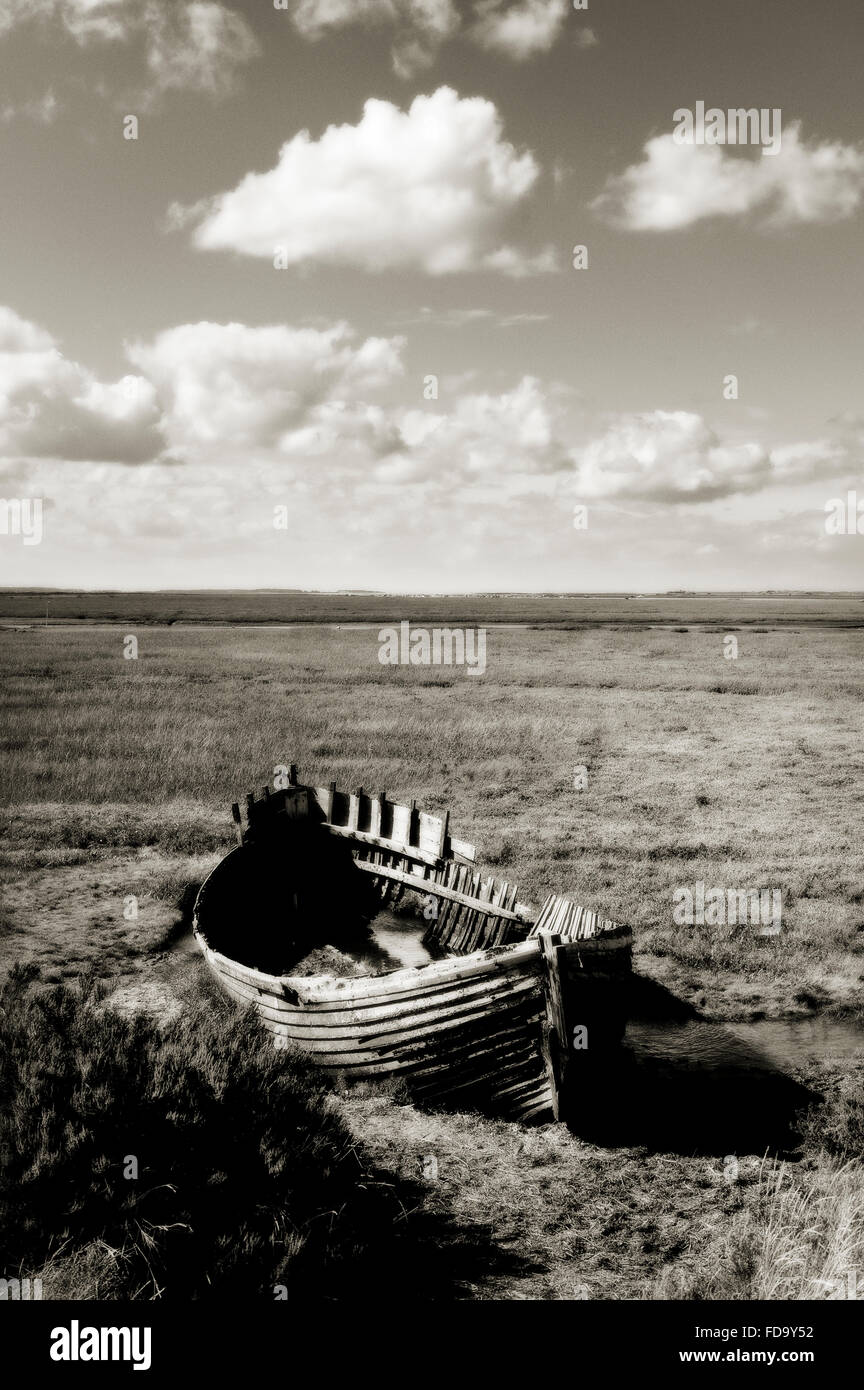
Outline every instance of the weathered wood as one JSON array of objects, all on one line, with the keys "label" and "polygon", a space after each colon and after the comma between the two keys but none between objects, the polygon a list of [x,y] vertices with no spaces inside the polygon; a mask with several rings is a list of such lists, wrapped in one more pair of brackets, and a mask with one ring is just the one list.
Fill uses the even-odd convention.
[{"label": "weathered wood", "polygon": [[438,857],[427,853],[418,848],[408,847],[401,843],[379,837],[367,832],[352,830],[345,826],[341,826],[325,823],[320,828],[326,833],[343,837],[347,837],[367,845],[371,845],[384,849],[389,849],[399,853],[408,859],[435,867],[439,867],[441,862]]},{"label": "weathered wood", "polygon": [[525,918],[513,911],[498,906],[482,897],[474,898],[447,887],[430,878],[425,878],[403,870],[391,869],[359,859],[354,862],[359,869],[386,878],[398,881],[418,891],[475,908],[482,906],[486,914],[503,917],[516,922],[525,923]]},{"label": "weathered wood", "polygon": [[451,836],[449,841],[450,845],[450,850],[453,855],[473,862],[476,857],[476,850],[474,845]]},{"label": "weathered wood", "polygon": [[544,932],[540,937],[541,948],[546,967],[544,974],[544,990],[546,995],[548,1026],[546,1036],[550,1062],[553,1068],[554,1084],[554,1093],[557,1098],[566,1085],[570,1051],[559,958],[560,945],[557,938]]},{"label": "weathered wood", "polygon": [[449,830],[450,813],[448,809],[445,813],[441,826],[439,843],[437,852],[440,857],[444,858]]},{"label": "weathered wood", "polygon": [[[308,815],[310,796],[314,796],[324,816],[322,832],[349,839],[357,868],[372,879],[382,902],[407,890],[436,899],[440,909],[426,936],[452,952],[446,960],[377,977],[353,978],[278,976],[261,972],[211,948],[199,915],[210,888],[220,864],[200,892],[194,918],[195,936],[215,977],[237,1003],[254,1006],[279,1044],[313,1053],[318,1064],[349,1078],[404,1077],[415,1097],[429,1103],[478,1106],[509,1119],[557,1118],[569,1059],[565,1003],[570,980],[596,977],[602,1001],[630,962],[631,933],[576,904],[569,895],[547,895],[539,910],[518,900],[518,888],[473,868],[474,847],[451,837],[449,810],[441,817],[387,801],[386,794],[338,793],[335,782],[313,789],[297,784],[296,765],[290,764],[289,787],[274,792],[264,787],[260,801],[247,793],[245,818],[238,803],[231,808],[241,845],[284,824],[289,894],[291,823]],[[238,847],[221,865],[246,852]],[[608,1036],[615,1038],[615,1020],[612,1016]]]}]

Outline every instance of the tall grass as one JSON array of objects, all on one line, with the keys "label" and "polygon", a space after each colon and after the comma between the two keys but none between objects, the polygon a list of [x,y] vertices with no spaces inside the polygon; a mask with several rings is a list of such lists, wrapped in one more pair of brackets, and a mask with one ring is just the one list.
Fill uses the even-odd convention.
[{"label": "tall grass", "polygon": [[727,1300],[783,1300],[838,1299],[864,1296],[864,1165],[859,1161],[826,1160],[814,1169],[798,1172],[790,1165],[776,1162],[765,1169],[756,1203],[739,1213],[713,1246],[710,1269],[682,1273],[680,1267],[660,1280],[653,1296],[660,1299]]},{"label": "tall grass", "polygon": [[364,1163],[330,1093],[305,1059],[277,1052],[254,1019],[228,1006],[193,1009],[162,1029],[145,1016],[122,1017],[106,1006],[102,990],[86,977],[78,988],[33,989],[28,971],[14,970],[0,993],[0,1239],[5,1277],[43,1277],[44,1297],[205,1298],[209,1296],[274,1297],[274,1286],[284,1285],[289,1294],[334,1296],[375,1263],[402,1211],[395,1194]]}]

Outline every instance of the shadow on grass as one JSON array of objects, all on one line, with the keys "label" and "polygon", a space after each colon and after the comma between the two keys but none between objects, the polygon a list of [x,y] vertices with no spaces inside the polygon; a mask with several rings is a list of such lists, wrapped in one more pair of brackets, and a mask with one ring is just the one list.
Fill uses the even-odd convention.
[{"label": "shadow on grass", "polygon": [[655,982],[633,978],[629,1027],[621,1048],[607,1053],[599,1064],[587,1051],[571,1060],[566,1107],[569,1127],[580,1137],[605,1146],[643,1147],[651,1151],[716,1156],[770,1153],[790,1157],[801,1144],[797,1124],[801,1113],[821,1098],[815,1092],[783,1072],[763,1052],[719,1024],[702,1021],[696,1011]]}]

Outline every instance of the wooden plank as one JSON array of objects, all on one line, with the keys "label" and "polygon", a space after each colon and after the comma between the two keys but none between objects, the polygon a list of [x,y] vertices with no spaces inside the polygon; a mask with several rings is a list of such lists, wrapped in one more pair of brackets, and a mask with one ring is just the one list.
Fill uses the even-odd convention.
[{"label": "wooden plank", "polygon": [[413,873],[377,866],[367,861],[358,859],[354,862],[359,869],[402,882],[408,886],[443,899],[456,902],[477,909],[482,905],[485,914],[503,917],[520,923],[524,920],[514,911],[495,905],[486,889],[491,887],[491,881],[485,887],[482,893],[476,898],[447,887],[431,878],[423,879]]},{"label": "wooden plank", "polygon": [[474,845],[456,838],[450,837],[450,850],[451,854],[470,861],[474,862],[476,858],[476,849]]},{"label": "wooden plank", "polygon": [[440,858],[445,856],[449,831],[450,812],[449,808],[445,813],[441,826],[440,835],[437,851]]},{"label": "wooden plank", "polygon": [[328,834],[349,838],[361,844],[373,846],[398,853],[408,859],[435,867],[440,867],[441,862],[436,856],[430,855],[417,848],[406,848],[402,843],[376,836],[370,833],[357,830],[352,830],[347,827],[324,823],[320,828]]},{"label": "wooden plank", "polygon": [[[454,1033],[458,1029],[485,1022],[489,1025],[504,1026],[509,1012],[519,1003],[518,995],[514,1002],[498,1001],[493,1009],[484,999],[435,1019],[406,1021],[401,1026],[387,1031],[339,1039],[314,1030],[301,1035],[304,1050],[330,1065],[344,1065],[364,1061],[364,1054],[373,1053],[377,1059],[385,1060],[395,1055],[408,1044],[416,1044],[421,1050],[432,1051],[440,1034]],[[271,1024],[271,1031],[277,1029],[284,1035],[299,1040],[289,1025],[280,1022]]]},{"label": "wooden plank", "polygon": [[442,842],[442,818],[421,811],[416,813],[416,838],[418,846],[422,849],[439,857],[443,857]]},{"label": "wooden plank", "polygon": [[406,806],[393,803],[392,810],[391,840],[398,846],[408,846],[409,836],[411,817],[410,809]]},{"label": "wooden plank", "polygon": [[540,986],[539,978],[532,973],[497,982],[493,987],[487,982],[444,991],[429,998],[414,999],[408,1002],[323,1014],[291,1007],[275,995],[258,992],[234,977],[225,974],[224,979],[246,1002],[255,1004],[267,1019],[284,1027],[299,1040],[305,1039],[327,1042],[351,1040],[358,1044],[390,1033],[413,1028],[421,1030],[429,1023],[456,1019],[473,1011],[495,1012],[498,1006],[508,1007],[522,995],[536,993]]},{"label": "wooden plank", "polygon": [[[472,946],[481,947],[487,944],[484,939],[487,927],[490,922],[490,914],[478,908],[472,935]],[[495,892],[495,880],[491,876],[481,887],[480,899],[481,903],[492,905]]]},{"label": "wooden plank", "polygon": [[542,957],[537,941],[520,942],[499,953],[479,952],[459,958],[452,958],[420,967],[410,967],[379,977],[348,978],[277,976],[254,970],[212,949],[196,929],[195,935],[213,968],[233,973],[255,987],[291,998],[305,1007],[325,1010],[363,1007],[373,1001],[385,1003],[396,997],[423,994],[441,985],[450,986],[456,982],[485,976],[489,979],[525,970],[541,973]]},{"label": "wooden plank", "polygon": [[555,1085],[554,1107],[556,1120],[560,1109],[560,1093],[565,1087],[569,1061],[569,1042],[560,971],[558,939],[548,933],[542,933],[540,940],[545,966],[544,985],[546,997],[548,1026],[545,1032],[545,1048]]}]

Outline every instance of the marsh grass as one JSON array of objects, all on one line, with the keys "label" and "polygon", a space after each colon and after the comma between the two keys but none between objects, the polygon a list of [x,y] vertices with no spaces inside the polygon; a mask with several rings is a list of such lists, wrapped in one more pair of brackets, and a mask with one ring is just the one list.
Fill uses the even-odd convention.
[{"label": "marsh grass", "polygon": [[[45,629],[0,634],[7,659],[3,798],[12,805],[5,845],[7,872],[149,848],[164,856],[203,856],[231,843],[230,803],[273,779],[276,766],[296,761],[304,778],[380,790],[435,811],[450,807],[453,828],[519,885],[525,900],[564,890],[635,928],[637,956],[683,991],[686,974],[700,974],[711,1006],[728,1018],[751,1010],[757,982],[768,1013],[855,999],[864,973],[864,912],[860,892],[864,816],[852,773],[861,760],[862,630],[754,631],[739,627],[739,659],[724,660],[722,630],[490,629],[487,673],[478,679],[451,668],[381,666],[375,625],[362,629],[148,628],[141,631],[138,661],[124,661],[119,628]],[[782,890],[784,930],[773,949],[750,930],[680,928],[672,922],[673,893],[700,880],[707,884]],[[585,791],[572,788],[576,766],[589,769]]]},{"label": "marsh grass", "polygon": [[[145,1015],[121,1016],[106,1003],[105,988],[86,976],[75,986],[33,991],[30,971],[13,970],[0,993],[0,1237],[6,1274],[41,1275],[46,1297],[201,1298],[212,1296],[269,1297],[280,1283],[294,1296],[337,1292],[378,1260],[404,1211],[393,1184],[380,1181],[342,1121],[335,1098],[306,1058],[277,1053],[255,1019],[213,999],[188,1004],[180,1018],[162,1028]],[[133,1157],[138,1165],[136,1177],[127,1177]]]},{"label": "marsh grass", "polygon": [[[807,1159],[727,1185],[718,1166],[691,1156],[585,1145],[555,1125],[532,1136],[474,1115],[425,1116],[396,1096],[334,1096],[300,1063],[262,1051],[253,1025],[211,1001],[167,1022],[107,1010],[92,986],[54,992],[43,984],[82,969],[149,980],[201,877],[233,841],[229,803],[272,780],[275,766],[296,761],[303,778],[378,791],[452,814],[452,828],[531,899],[562,890],[634,927],[637,969],[715,1018],[860,1008],[864,945],[861,861],[862,806],[854,785],[861,758],[862,631],[809,628],[761,633],[740,626],[668,631],[692,612],[665,605],[666,629],[490,630],[487,674],[380,666],[376,631],[144,628],[137,663],[122,660],[122,628],[0,632],[6,668],[0,872],[0,975],[18,958],[46,965],[41,989],[15,995],[0,1023],[8,1051],[2,1083],[18,1108],[0,1195],[3,1245],[24,1275],[43,1272],[47,1296],[210,1296],[214,1290],[265,1297],[276,1281],[334,1297],[359,1286],[428,1292],[431,1278],[470,1297],[605,1297],[642,1297],[655,1286],[673,1297],[763,1297],[783,1279],[792,1293],[860,1254],[860,1179],[849,1162],[862,1152],[860,1079],[844,1067],[819,1080],[828,1102],[802,1121]],[[701,880],[708,886],[781,888],[784,931],[774,940],[737,928],[677,928],[672,921],[673,891]],[[425,1191],[413,1186],[423,1154],[437,1153],[441,1178]],[[149,1184],[126,1182],[120,1164],[139,1144]],[[739,631],[739,662],[722,659],[723,634]],[[141,898],[138,922],[124,923],[121,904],[130,892]],[[573,791],[573,768],[588,766],[587,790]]]},{"label": "marsh grass", "polygon": [[800,1173],[793,1166],[776,1162],[765,1165],[755,1201],[736,1215],[713,1247],[711,1262],[697,1269],[671,1268],[660,1278],[653,1294],[658,1299],[727,1300],[789,1300],[862,1298],[864,1277],[864,1166],[859,1160],[842,1164],[835,1160]]}]

